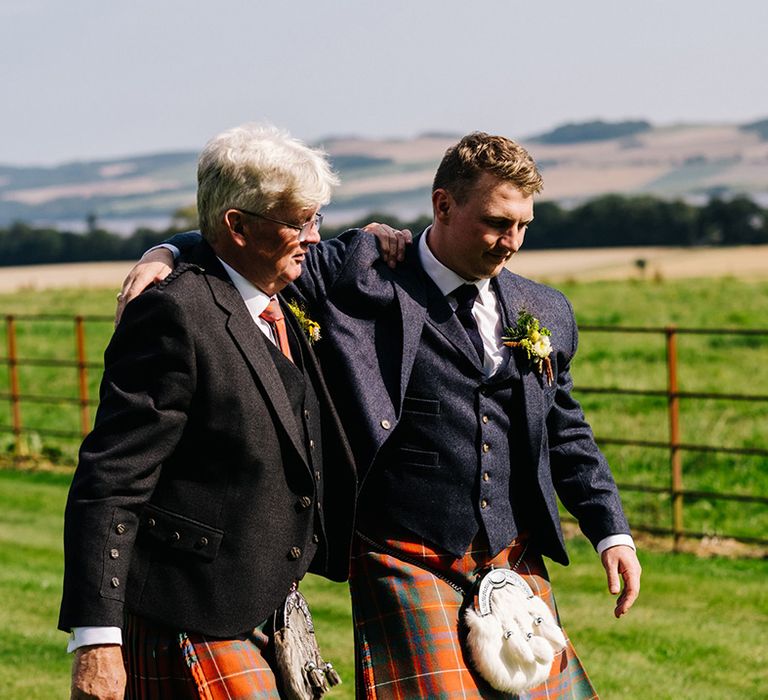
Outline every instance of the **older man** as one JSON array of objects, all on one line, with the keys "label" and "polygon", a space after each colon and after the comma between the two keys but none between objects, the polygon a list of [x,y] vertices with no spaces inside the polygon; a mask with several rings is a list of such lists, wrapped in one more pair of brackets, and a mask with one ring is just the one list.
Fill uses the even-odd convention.
[{"label": "older man", "polygon": [[[611,594],[620,594],[614,612],[618,618],[628,611],[639,593],[640,568],[612,474],[572,393],[570,366],[577,347],[577,330],[571,306],[560,292],[510,273],[505,266],[521,246],[533,215],[533,199],[543,183],[533,160],[521,146],[503,137],[473,132],[447,151],[436,173],[432,195],[434,221],[395,270],[383,263],[374,239],[354,230],[314,248],[305,259],[305,271],[290,290],[326,329],[317,350],[343,423],[356,428],[349,435],[363,483],[350,582],[355,620],[359,695],[366,698],[512,698],[509,692],[493,690],[468,660],[462,614],[477,574],[491,566],[514,568],[557,615],[542,555],[564,564],[568,561],[557,508],[558,495],[600,554]],[[514,698],[590,698],[596,695],[570,642],[555,656],[547,678]],[[149,263],[141,274],[144,280],[160,270]]]},{"label": "older man", "polygon": [[356,482],[350,452],[305,332],[279,293],[299,276],[309,248],[318,241],[319,207],[328,201],[336,179],[323,155],[273,128],[248,126],[227,131],[208,143],[198,161],[198,203],[203,237],[176,272],[128,306],[105,355],[105,369],[95,430],[85,439],[66,508],[64,589],[59,627],[73,632],[73,698],[278,698],[278,686],[270,664],[270,637],[260,630],[308,569],[339,581],[347,579]]}]

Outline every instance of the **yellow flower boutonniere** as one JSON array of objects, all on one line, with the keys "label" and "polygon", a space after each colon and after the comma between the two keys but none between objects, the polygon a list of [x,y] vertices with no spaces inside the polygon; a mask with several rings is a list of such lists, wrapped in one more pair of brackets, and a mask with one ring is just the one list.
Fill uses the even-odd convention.
[{"label": "yellow flower boutonniere", "polygon": [[525,310],[520,310],[518,316],[518,320],[516,326],[505,328],[505,334],[502,338],[503,344],[510,347],[520,347],[524,349],[528,358],[542,375],[546,377],[547,385],[551,385],[553,378],[553,373],[551,361],[549,357],[552,352],[552,347],[550,339],[551,331],[540,324],[540,321]]},{"label": "yellow flower boutonniere", "polygon": [[320,325],[308,317],[304,306],[298,304],[295,300],[291,300],[288,304],[289,308],[296,318],[307,337],[310,345],[321,339],[320,329]]}]

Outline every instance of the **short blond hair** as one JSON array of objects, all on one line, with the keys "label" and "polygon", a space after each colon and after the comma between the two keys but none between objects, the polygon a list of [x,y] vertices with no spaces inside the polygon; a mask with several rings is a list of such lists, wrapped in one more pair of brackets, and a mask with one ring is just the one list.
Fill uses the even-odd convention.
[{"label": "short blond hair", "polygon": [[198,179],[197,202],[201,233],[210,242],[214,242],[225,211],[232,208],[240,208],[266,214],[278,206],[317,207],[327,204],[330,200],[333,187],[339,184],[338,178],[332,171],[325,152],[311,148],[285,131],[269,124],[245,124],[226,131],[216,136],[207,143],[198,159]]},{"label": "short blond hair", "polygon": [[543,186],[542,178],[532,157],[524,148],[514,141],[502,136],[491,135],[484,132],[473,132],[463,137],[457,144],[447,150],[437,170],[433,184],[433,190],[446,189],[459,203],[463,203],[480,176],[486,172],[513,185],[527,196],[540,192]]}]

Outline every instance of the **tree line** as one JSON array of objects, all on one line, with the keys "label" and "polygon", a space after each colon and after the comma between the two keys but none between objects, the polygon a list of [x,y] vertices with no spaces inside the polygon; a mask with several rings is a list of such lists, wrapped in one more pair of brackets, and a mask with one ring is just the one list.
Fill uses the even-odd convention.
[{"label": "tree line", "polygon": [[[605,195],[571,208],[552,202],[538,202],[535,207],[535,218],[526,237],[526,249],[643,246],[671,246],[768,244],[768,210],[747,197],[740,196],[727,199],[716,197],[699,206],[679,200],[670,201],[648,196]],[[20,221],[0,230],[0,266],[52,263],[137,259],[146,249],[179,231],[197,227],[193,211],[186,210],[175,217],[173,226],[159,231],[141,227],[128,237],[110,233],[92,222],[87,233],[62,232],[56,229],[34,227]],[[386,222],[398,228],[408,228],[415,234],[420,232],[432,221],[428,216],[406,221],[385,213],[372,213],[359,220],[335,227],[325,226],[322,234],[325,238],[334,236],[346,229],[374,221]]]}]

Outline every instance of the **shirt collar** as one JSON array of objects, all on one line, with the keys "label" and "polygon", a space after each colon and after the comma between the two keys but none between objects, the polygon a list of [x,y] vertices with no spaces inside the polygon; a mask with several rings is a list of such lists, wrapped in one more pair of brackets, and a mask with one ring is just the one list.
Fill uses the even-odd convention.
[{"label": "shirt collar", "polygon": [[225,262],[219,258],[219,260],[230,277],[235,287],[243,299],[252,317],[257,318],[265,310],[271,299],[271,297],[259,289],[234,269]]},{"label": "shirt collar", "polygon": [[475,284],[478,288],[481,301],[490,286],[490,278],[472,281],[466,280],[440,262],[431,251],[428,244],[428,237],[431,230],[430,225],[419,238],[419,253],[422,266],[426,273],[438,287],[445,297],[462,284]]}]

